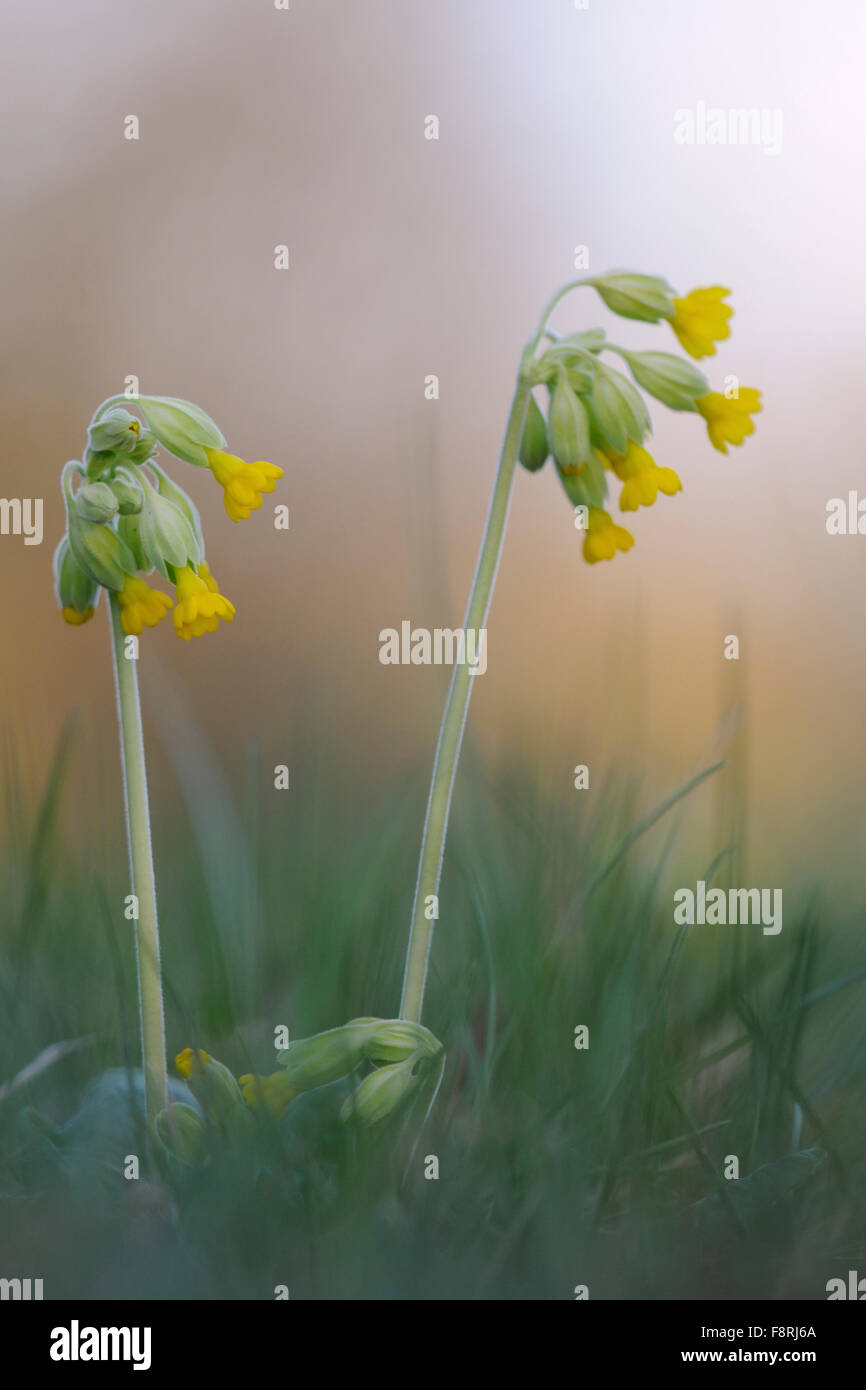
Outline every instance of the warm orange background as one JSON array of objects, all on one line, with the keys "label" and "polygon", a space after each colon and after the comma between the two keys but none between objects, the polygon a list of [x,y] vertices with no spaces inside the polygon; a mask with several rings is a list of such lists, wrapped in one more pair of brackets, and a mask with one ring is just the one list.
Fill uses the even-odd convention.
[{"label": "warm orange background", "polygon": [[[292,530],[275,533],[267,512],[233,527],[209,475],[175,465],[201,508],[212,566],[239,610],[234,627],[187,647],[165,626],[143,639],[142,682],[149,718],[183,731],[177,702],[196,709],[232,788],[239,784],[244,741],[259,737],[263,762],[301,767],[311,737],[375,799],[400,778],[427,772],[445,682],[441,670],[382,668],[377,659],[380,627],[460,623],[519,352],[551,290],[571,276],[574,245],[587,243],[594,272],[621,265],[662,274],[682,289],[720,282],[734,288],[734,337],[704,366],[717,383],[729,371],[765,392],[757,436],[725,458],[711,450],[698,420],[655,410],[655,456],[680,470],[686,492],[632,519],[637,547],[608,566],[585,567],[565,497],[551,473],[519,477],[490,627],[488,672],[477,684],[470,725],[494,767],[519,755],[552,787],[568,788],[573,763],[588,762],[600,790],[611,766],[643,772],[645,801],[657,801],[717,753],[723,704],[745,696],[751,836],[764,883],[794,884],[817,873],[856,880],[863,851],[864,537],[828,538],[825,501],[862,487],[864,138],[861,69],[866,13],[852,0],[823,9],[799,0],[709,2],[596,0],[583,12],[560,0],[292,0],[290,11],[218,0],[48,1],[9,9],[0,114],[5,135],[2,399],[2,495],[46,498],[44,545],[1,537],[5,736],[34,785],[44,772],[66,710],[80,708],[79,795],[102,791],[119,810],[105,611],[81,631],[61,624],[51,589],[50,557],[63,523],[57,472],[81,451],[91,410],[135,372],[144,391],[191,397],[213,413],[237,453],[283,464]],[[783,110],[783,151],[675,145],[673,111],[697,104]],[[675,348],[668,331],[615,320],[586,292],[557,312],[560,329],[603,323],[627,344]],[[696,824],[711,857],[712,793],[695,802]],[[721,657],[724,634],[739,632],[743,655],[736,672]],[[158,793],[168,766],[154,742],[150,758]],[[423,400],[425,374],[440,375],[441,400]],[[290,245],[291,270],[273,270],[273,247]],[[122,138],[127,113],[140,117],[140,141]],[[424,117],[440,118],[440,141],[424,140]]]}]

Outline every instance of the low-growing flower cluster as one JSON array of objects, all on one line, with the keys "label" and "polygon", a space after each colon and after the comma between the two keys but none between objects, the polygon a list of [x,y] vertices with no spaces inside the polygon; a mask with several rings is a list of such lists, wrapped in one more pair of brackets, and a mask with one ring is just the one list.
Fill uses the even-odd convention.
[{"label": "low-growing flower cluster", "polygon": [[[187,492],[172,480],[155,457],[158,445],[179,460],[208,470],[223,489],[226,514],[237,523],[262,506],[262,494],[272,492],[284,470],[267,462],[248,463],[225,450],[225,439],[212,419],[198,406],[177,398],[139,396],[132,402],[115,396],[98,408],[90,424],[83,460],[67,462],[61,478],[68,526],[54,556],[56,590],[64,621],[78,626],[92,619],[102,588],[117,596],[123,632],[135,636],[158,624],[171,609],[176,634],[185,641],[215,631],[221,621],[232,622],[235,606],[223,595],[205,559],[205,546],[198,512]],[[174,598],[144,579],[155,571],[175,589]],[[139,415],[131,414],[125,404],[132,404]]]},{"label": "low-growing flower cluster", "polygon": [[340,1117],[345,1124],[361,1128],[372,1127],[411,1104],[438,1075],[445,1057],[442,1045],[424,1025],[400,1019],[365,1017],[293,1043],[277,1056],[282,1070],[272,1075],[243,1075],[237,1081],[229,1069],[203,1050],[187,1048],[177,1055],[175,1064],[201,1109],[197,1110],[183,1102],[172,1102],[156,1117],[156,1130],[163,1145],[173,1156],[190,1165],[202,1162],[216,1146],[237,1143],[250,1134],[255,1116],[272,1121],[281,1119],[291,1101],[301,1094],[359,1075],[358,1083],[341,1106]]},{"label": "low-growing flower cluster", "polygon": [[[705,375],[684,358],[664,351],[632,351],[609,341],[603,329],[596,328],[562,337],[546,332],[550,345],[540,356],[525,360],[523,371],[532,387],[543,386],[548,394],[546,414],[531,394],[519,454],[524,468],[536,473],[551,455],[569,500],[583,509],[584,557],[591,564],[632,548],[632,533],[614,521],[605,507],[612,476],[622,484],[618,505],[624,513],[654,504],[660,493],[671,497],[683,487],[675,470],[658,464],[644,446],[652,424],[641,390],[676,411],[693,412],[704,419],[711,444],[725,454],[729,444],[740,445],[756,428],[751,417],[762,409],[758,390],[733,384],[723,392],[712,391]],[[699,359],[716,354],[716,343],[729,337],[732,309],[724,302],[730,291],[720,286],[697,289],[682,298],[661,278],[628,272],[615,272],[577,282],[595,288],[608,308],[622,317],[652,323],[667,322],[688,356]],[[632,379],[600,359],[603,352],[614,352],[624,361]]]}]

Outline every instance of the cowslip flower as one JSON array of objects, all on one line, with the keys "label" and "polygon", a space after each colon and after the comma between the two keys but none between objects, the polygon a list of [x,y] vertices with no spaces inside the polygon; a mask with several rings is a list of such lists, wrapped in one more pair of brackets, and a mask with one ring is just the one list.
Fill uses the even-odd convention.
[{"label": "cowslip flower", "polygon": [[715,343],[730,336],[730,328],[728,322],[734,311],[722,301],[731,291],[720,286],[692,290],[686,297],[673,299],[674,313],[669,322],[684,350],[695,359],[716,354]]},{"label": "cowslip flower", "polygon": [[152,589],[143,579],[130,575],[126,575],[122,587],[118,593],[118,599],[121,610],[121,624],[124,632],[128,635],[140,636],[145,626],[151,628],[156,626],[173,606],[173,602],[169,596],[158,590]]},{"label": "cowslip flower", "polygon": [[224,490],[224,503],[227,514],[235,522],[249,518],[251,511],[259,508],[262,503],[261,494],[273,492],[276,480],[283,476],[283,470],[278,466],[262,461],[251,464],[234,455],[217,448],[205,447],[204,451],[214,476]]},{"label": "cowslip flower", "polygon": [[620,497],[620,510],[625,511],[637,510],[640,506],[650,506],[654,504],[659,492],[671,496],[682,489],[681,480],[673,468],[658,466],[647,450],[629,440],[624,454],[617,454],[610,450],[606,451],[611,467],[616,475],[624,484]]},{"label": "cowslip flower", "polygon": [[586,561],[592,565],[601,560],[612,560],[617,551],[627,552],[634,545],[634,538],[626,529],[616,524],[607,512],[600,508],[590,507],[588,514],[588,526],[583,545],[583,554]]},{"label": "cowslip flower", "polygon": [[188,565],[177,571],[176,586],[177,602],[173,615],[174,627],[179,637],[186,641],[216,630],[220,619],[231,623],[235,614],[234,605],[219,591],[218,586],[205,565],[199,567],[206,570],[206,579],[196,572]]},{"label": "cowslip flower", "polygon": [[753,388],[744,387],[739,389],[737,396],[729,397],[721,393],[711,392],[696,401],[697,409],[706,422],[710,441],[717,450],[727,454],[727,443],[740,446],[746,437],[754,432],[756,426],[750,416],[761,411],[760,392]]}]

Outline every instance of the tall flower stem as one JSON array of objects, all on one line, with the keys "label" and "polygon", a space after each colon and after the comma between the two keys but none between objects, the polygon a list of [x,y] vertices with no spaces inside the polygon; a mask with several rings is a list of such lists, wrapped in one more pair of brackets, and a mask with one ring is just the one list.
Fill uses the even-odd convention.
[{"label": "tall flower stem", "polygon": [[[455,663],[441,724],[425,820],[404,975],[400,1016],[411,1021],[420,1021],[435,919],[428,917],[428,898],[437,894],[453,789],[474,677],[467,662]],[[503,543],[513,480],[532,384],[524,368],[530,353],[526,355],[515,388],[463,628],[474,633],[485,627]]]},{"label": "tall flower stem", "polygon": [[150,831],[145,761],[136,662],[124,656],[124,639],[119,602],[115,593],[109,592],[109,599],[114,668],[120,736],[127,832],[131,877],[131,890],[138,900],[138,917],[135,923],[136,953],[147,1127],[149,1137],[153,1136],[156,1116],[167,1104],[167,1079],[164,1017],[154,870]]}]

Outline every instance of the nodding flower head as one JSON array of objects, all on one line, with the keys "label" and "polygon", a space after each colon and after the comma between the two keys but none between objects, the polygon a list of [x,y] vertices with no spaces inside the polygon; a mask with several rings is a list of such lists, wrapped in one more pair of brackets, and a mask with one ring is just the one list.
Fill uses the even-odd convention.
[{"label": "nodding flower head", "polygon": [[[192,499],[170,476],[153,455],[159,445],[180,460],[212,471],[225,490],[225,507],[232,521],[242,520],[262,505],[262,494],[273,490],[284,470],[265,461],[249,464],[224,450],[225,438],[211,417],[194,403],[173,397],[139,396],[132,403],[121,397],[111,398],[96,410],[90,425],[82,463],[74,459],[63,468],[61,481],[68,527],[55,559],[57,594],[63,618],[69,625],[81,626],[92,617],[102,587],[115,596],[124,633],[138,636],[145,627],[154,627],[174,605],[174,629],[184,641],[216,630],[220,621],[231,622],[236,612],[204,561],[205,546],[199,513]],[[143,580],[154,570],[176,587],[176,603]],[[141,419],[126,409],[126,403],[139,412]]]},{"label": "nodding flower head", "polygon": [[214,476],[223,488],[225,510],[232,521],[236,522],[249,518],[251,511],[256,510],[262,506],[262,494],[274,492],[276,480],[283,476],[283,470],[277,466],[263,461],[248,463],[237,456],[208,446],[204,451]]},{"label": "nodding flower head", "polygon": [[[606,509],[611,471],[623,484],[618,502],[623,513],[654,505],[660,492],[671,497],[683,487],[674,469],[657,465],[644,446],[653,428],[645,395],[673,411],[703,416],[712,446],[725,453],[729,444],[740,445],[756,428],[751,417],[761,409],[759,391],[741,387],[736,395],[713,392],[703,372],[689,360],[673,352],[637,350],[609,341],[605,329],[593,328],[560,336],[547,328],[549,315],[565,294],[563,290],[554,297],[521,362],[521,379],[530,391],[518,457],[528,472],[539,472],[551,452],[559,479],[571,503],[584,512],[584,558],[592,565],[634,545],[632,534],[614,522]],[[651,324],[668,323],[689,358],[714,357],[717,343],[729,338],[732,309],[726,300],[731,291],[718,285],[696,289],[681,297],[663,278],[626,271],[616,271],[574,282],[565,288],[593,287],[609,310],[623,318]],[[549,395],[546,421],[532,391],[543,386]],[[601,354],[616,353],[629,372],[611,367]]]},{"label": "nodding flower head", "polygon": [[177,571],[176,584],[177,602],[173,616],[174,627],[179,637],[186,641],[217,630],[220,621],[232,622],[235,614],[234,606],[219,590],[216,582],[206,565],[199,567],[207,571],[204,577],[188,565]]}]

